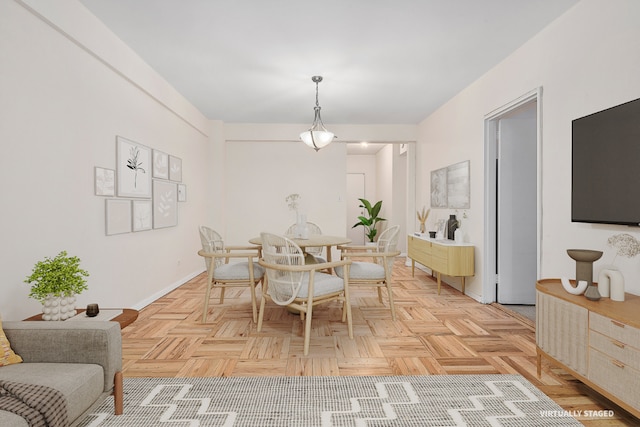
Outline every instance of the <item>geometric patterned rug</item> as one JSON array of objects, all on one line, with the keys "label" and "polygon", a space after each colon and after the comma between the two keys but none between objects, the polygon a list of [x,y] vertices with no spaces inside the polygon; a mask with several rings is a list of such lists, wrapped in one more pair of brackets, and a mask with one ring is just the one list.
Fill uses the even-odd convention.
[{"label": "geometric patterned rug", "polygon": [[582,425],[523,377],[519,375],[435,375],[427,376],[282,377],[140,378],[124,378],[124,415],[113,416],[113,399],[109,398],[79,425],[83,427],[158,427],[162,426],[217,427],[246,426],[273,427],[348,426],[352,427],[407,426],[433,427],[466,426],[536,426],[565,427]]}]

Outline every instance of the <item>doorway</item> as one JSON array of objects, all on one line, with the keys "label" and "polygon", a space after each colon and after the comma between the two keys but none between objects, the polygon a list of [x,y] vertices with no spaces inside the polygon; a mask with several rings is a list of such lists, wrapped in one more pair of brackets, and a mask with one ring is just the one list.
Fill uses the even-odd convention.
[{"label": "doorway", "polygon": [[[365,198],[365,173],[347,173],[347,218],[350,220],[364,214],[363,208],[360,207],[359,198]],[[364,227],[360,227],[352,228],[353,223],[347,223],[347,237],[351,240],[353,245],[365,245],[365,232]]]},{"label": "doorway", "polygon": [[491,114],[485,118],[485,171],[486,222],[485,251],[486,255],[483,294],[484,302],[497,302],[503,304],[535,305],[535,286],[540,270],[541,203],[540,186],[540,124],[541,90],[537,89]]}]

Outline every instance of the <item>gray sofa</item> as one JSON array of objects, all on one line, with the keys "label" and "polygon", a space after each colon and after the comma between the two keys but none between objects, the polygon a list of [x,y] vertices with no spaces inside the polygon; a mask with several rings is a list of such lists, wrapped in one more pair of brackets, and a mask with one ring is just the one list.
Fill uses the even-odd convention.
[{"label": "gray sofa", "polygon": [[[115,414],[121,414],[123,409],[122,376],[122,349],[120,325],[116,322],[98,321],[68,321],[64,322],[44,321],[4,321],[2,325],[13,350],[24,359],[22,363],[0,367],[0,380],[47,386],[61,391],[66,398],[68,418],[72,426],[78,424],[99,404],[109,395],[114,394]],[[25,420],[13,413],[0,410],[0,426],[29,426]]]}]

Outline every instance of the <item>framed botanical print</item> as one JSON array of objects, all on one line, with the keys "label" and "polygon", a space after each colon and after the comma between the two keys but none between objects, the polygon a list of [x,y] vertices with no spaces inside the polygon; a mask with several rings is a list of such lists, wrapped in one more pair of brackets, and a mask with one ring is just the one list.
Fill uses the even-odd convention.
[{"label": "framed botanical print", "polygon": [[177,213],[177,184],[173,182],[161,180],[153,180],[153,229],[176,226],[178,222]]},{"label": "framed botanical print", "polygon": [[116,151],[117,181],[117,196],[124,197],[151,198],[151,176],[152,172],[151,155],[152,150],[148,147],[122,137],[118,136],[116,143],[117,147]]},{"label": "framed botanical print", "polygon": [[182,182],[182,161],[180,158],[169,155],[169,178],[171,181]]},{"label": "framed botanical print", "polygon": [[94,187],[95,195],[100,196],[115,196],[115,171],[111,169],[107,169],[99,167],[94,167],[94,179],[95,185]]},{"label": "framed botanical print", "polygon": [[184,184],[179,184],[177,185],[178,197],[178,202],[186,202],[186,185]]},{"label": "framed botanical print", "polygon": [[139,231],[150,230],[152,227],[152,200],[132,200],[132,228],[134,232]]},{"label": "framed botanical print", "polygon": [[168,154],[158,150],[153,149],[153,178],[169,179],[169,158]]},{"label": "framed botanical print", "polygon": [[131,200],[123,199],[105,199],[105,223],[106,235],[111,235],[127,233],[131,232],[132,228],[132,223]]}]

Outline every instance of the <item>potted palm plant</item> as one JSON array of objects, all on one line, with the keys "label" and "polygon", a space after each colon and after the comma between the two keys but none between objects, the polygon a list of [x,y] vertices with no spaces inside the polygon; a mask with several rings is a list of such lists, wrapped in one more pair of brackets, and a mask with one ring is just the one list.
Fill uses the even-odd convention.
[{"label": "potted palm plant", "polygon": [[28,296],[35,299],[43,304],[43,320],[64,320],[75,315],[75,296],[87,289],[86,278],[90,275],[87,271],[80,268],[80,258],[68,255],[66,251],[62,251],[54,258],[47,257],[43,260],[36,263],[31,274],[24,281],[32,285]]},{"label": "potted palm plant", "polygon": [[373,205],[367,200],[363,198],[360,198],[361,205],[358,207],[365,208],[367,216],[358,216],[359,221],[351,227],[363,226],[365,229],[365,234],[367,237],[369,242],[374,242],[378,231],[376,227],[379,222],[387,220],[378,216],[380,212],[382,204],[382,201],[378,201]]}]

